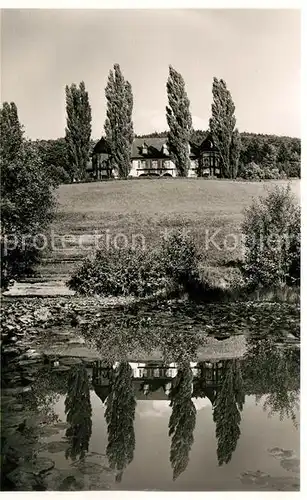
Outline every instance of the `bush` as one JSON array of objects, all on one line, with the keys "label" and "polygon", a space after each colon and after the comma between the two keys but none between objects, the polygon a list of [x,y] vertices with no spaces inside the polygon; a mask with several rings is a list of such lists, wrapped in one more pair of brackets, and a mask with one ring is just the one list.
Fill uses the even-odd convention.
[{"label": "bush", "polygon": [[284,179],[288,177],[285,171],[281,173],[277,167],[273,167],[259,165],[253,162],[252,162],[244,166],[242,166],[240,170],[240,178],[251,181],[271,180],[276,179]]},{"label": "bush", "polygon": [[263,172],[260,166],[253,162],[252,162],[242,167],[240,173],[240,177],[246,180],[253,181],[258,181],[263,179]]},{"label": "bush", "polygon": [[73,277],[69,280],[68,285],[70,288],[77,291],[83,295],[120,296],[124,296],[133,295],[138,297],[152,294],[166,287],[167,283],[167,279],[163,273],[158,259],[154,252],[147,253],[143,251],[128,249],[123,249],[117,250],[113,249],[109,251],[99,250],[93,259],[86,259]]},{"label": "bush", "polygon": [[162,242],[160,253],[160,261],[166,276],[176,284],[183,287],[190,281],[199,277],[198,265],[199,259],[193,240],[183,231],[179,230],[172,232],[167,238],[165,238]]},{"label": "bush", "polygon": [[55,187],[57,187],[62,184],[69,184],[71,181],[70,177],[66,170],[61,166],[60,166],[51,165],[46,168],[46,173],[49,175],[51,184]]},{"label": "bush", "polygon": [[275,286],[299,283],[300,277],[300,209],[291,192],[290,185],[286,188],[277,187],[266,196],[254,201],[250,207],[246,210],[242,230],[245,237],[245,261],[243,267],[244,274],[248,281],[254,285]]},{"label": "bush", "polygon": [[198,280],[198,259],[193,242],[180,231],[174,233],[168,238],[162,241],[162,244],[152,251],[144,251],[128,249],[106,251],[100,250],[93,259],[86,259],[80,268],[67,284],[70,288],[84,295],[119,296],[133,295],[139,297],[143,297],[164,290],[170,290],[186,289]]}]

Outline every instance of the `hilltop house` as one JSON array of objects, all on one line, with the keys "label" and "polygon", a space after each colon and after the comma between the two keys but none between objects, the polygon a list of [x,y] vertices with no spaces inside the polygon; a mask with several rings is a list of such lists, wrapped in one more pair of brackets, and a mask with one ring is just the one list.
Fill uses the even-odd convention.
[{"label": "hilltop house", "polygon": [[[169,154],[166,137],[161,137],[157,138],[135,138],[132,145],[131,156],[131,168],[129,177],[176,177],[177,173],[176,166],[172,161]],[[190,168],[188,173],[188,177],[199,177],[220,176],[218,152],[214,145],[210,132],[208,132],[200,145],[190,142],[189,146],[190,152]],[[104,178],[117,177],[117,172],[112,172],[110,168],[110,148],[105,138],[101,138],[95,146],[92,155],[92,162],[89,173],[96,180],[100,180]]]},{"label": "hilltop house", "polygon": [[[178,365],[175,363],[165,364],[162,362],[155,361],[153,362],[129,362],[132,372],[132,382],[135,396],[137,400],[168,400],[170,396],[178,370]],[[193,397],[206,397],[214,404],[217,394],[222,386],[223,375],[226,365],[226,360],[217,360],[212,362],[206,361],[189,363],[193,376],[192,389]],[[93,388],[102,401],[104,403],[111,390],[112,373],[118,362],[112,367],[108,367],[100,361],[96,361],[93,368],[92,381]]]}]

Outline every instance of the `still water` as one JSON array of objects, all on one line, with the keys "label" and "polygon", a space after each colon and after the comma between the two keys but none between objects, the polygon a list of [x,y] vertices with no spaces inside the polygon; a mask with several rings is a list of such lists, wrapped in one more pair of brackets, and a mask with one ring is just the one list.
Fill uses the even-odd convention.
[{"label": "still water", "polygon": [[211,490],[215,491],[244,490],[290,491],[299,490],[299,421],[300,353],[298,347],[264,338],[247,337],[245,351],[221,355],[207,351],[205,343],[200,349],[191,349],[191,340],[188,346],[184,337],[176,354],[167,351],[166,342],[161,359],[151,356],[151,349],[146,354],[146,341],[138,351],[140,357],[129,357],[129,338],[122,331],[120,349],[110,357],[111,350],[97,334],[96,346],[99,356],[94,359],[45,355],[43,361],[29,360],[9,363],[3,373],[2,408],[3,415],[2,444],[3,466],[2,490],[101,490],[105,489],[128,490]]}]

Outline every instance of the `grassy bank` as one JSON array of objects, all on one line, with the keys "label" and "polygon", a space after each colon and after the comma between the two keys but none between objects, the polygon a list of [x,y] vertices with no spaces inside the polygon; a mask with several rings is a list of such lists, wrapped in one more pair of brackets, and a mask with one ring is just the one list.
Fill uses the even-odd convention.
[{"label": "grassy bank", "polygon": [[[110,244],[114,244],[114,238],[120,234],[125,235],[126,240],[130,246],[134,234],[136,245],[144,244],[149,250],[166,230],[184,227],[190,231],[202,256],[204,265],[219,268],[229,261],[234,261],[242,256],[240,243],[234,245],[235,241],[239,242],[243,208],[250,205],[252,198],[262,195],[273,185],[285,185],[286,181],[250,182],[236,182],[225,180],[181,179],[167,179],[147,180],[136,180],[66,185],[61,186],[58,191],[58,212],[51,230],[57,235],[66,235],[65,248],[58,242],[53,250],[45,255],[48,259],[38,268],[42,276],[68,276],[79,262],[95,248],[95,232],[101,235],[104,243],[108,232]],[[292,181],[291,185],[295,194],[299,197],[300,181]],[[119,238],[117,243],[121,245],[124,240]]]}]

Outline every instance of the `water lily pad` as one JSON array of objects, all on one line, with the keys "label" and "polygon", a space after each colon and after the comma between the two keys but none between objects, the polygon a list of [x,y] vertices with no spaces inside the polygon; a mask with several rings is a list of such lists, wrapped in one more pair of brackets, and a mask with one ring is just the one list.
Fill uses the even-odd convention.
[{"label": "water lily pad", "polygon": [[296,458],[286,458],[281,460],[280,464],[285,470],[290,471],[295,473],[299,473],[300,471],[300,460]]},{"label": "water lily pad", "polygon": [[60,363],[63,365],[72,366],[77,365],[82,363],[82,360],[79,358],[60,358]]},{"label": "water lily pad", "polygon": [[49,458],[45,457],[37,457],[35,460],[27,462],[22,466],[20,467],[24,470],[30,472],[34,474],[43,474],[54,468],[55,462]]},{"label": "water lily pad", "polygon": [[242,483],[245,484],[255,484],[262,485],[267,484],[268,481],[270,477],[270,475],[266,473],[259,470],[255,471],[248,471],[244,472],[239,476]]},{"label": "water lily pad", "polygon": [[36,487],[38,482],[36,477],[33,473],[23,470],[22,469],[18,467],[13,471],[8,474],[7,473],[7,477],[14,485],[16,490],[23,491],[32,491]]},{"label": "water lily pad", "polygon": [[46,437],[55,435],[59,433],[59,429],[58,429],[53,426],[54,427],[44,426],[46,427],[41,427],[39,430],[41,436],[45,436]]},{"label": "water lily pad", "polygon": [[43,447],[44,451],[46,451],[50,453],[57,453],[62,452],[67,450],[68,444],[66,441],[50,441],[52,442],[44,443]]},{"label": "water lily pad", "polygon": [[278,459],[283,458],[289,458],[293,456],[294,454],[293,450],[289,450],[277,447],[270,449],[268,449],[269,454],[270,454],[276,458]]},{"label": "water lily pad", "polygon": [[57,422],[52,426],[58,429],[68,429],[66,428],[70,425],[66,423],[68,422],[64,422],[61,421]]},{"label": "water lily pad", "polygon": [[99,474],[103,472],[109,472],[109,467],[107,467],[103,465],[92,462],[83,462],[79,461],[77,464],[75,461],[74,466],[83,474],[88,474],[92,475],[95,474]]}]

